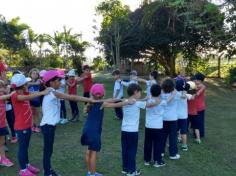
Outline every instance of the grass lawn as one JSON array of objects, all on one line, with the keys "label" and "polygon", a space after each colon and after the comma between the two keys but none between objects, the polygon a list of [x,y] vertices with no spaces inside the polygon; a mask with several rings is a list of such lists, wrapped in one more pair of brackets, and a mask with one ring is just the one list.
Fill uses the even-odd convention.
[{"label": "grass lawn", "polygon": [[[184,152],[180,151],[181,157],[180,161],[170,161],[166,156],[165,160],[168,166],[162,168],[144,167],[143,160],[144,125],[144,112],[142,112],[140,127],[139,145],[137,157],[137,165],[142,171],[142,175],[147,176],[166,176],[170,175],[179,176],[236,176],[236,132],[235,128],[236,124],[236,107],[235,103],[236,97],[236,92],[223,87],[219,81],[207,80],[207,99],[206,126],[206,137],[200,146],[192,142],[192,139],[189,139],[189,152]],[[81,133],[85,118],[81,116],[80,118],[82,122],[76,123],[69,123],[63,126],[59,124],[56,131],[56,136],[52,161],[54,168],[59,171],[64,176],[84,176],[86,172],[86,167],[84,159],[85,148],[81,146],[80,141]],[[121,122],[114,119],[114,113],[113,109],[106,109],[104,119],[102,141],[102,151],[98,154],[97,170],[107,176],[117,176],[121,175],[121,158],[120,135],[120,130]],[[33,134],[32,136],[29,154],[30,161],[42,169],[42,155],[43,143],[41,134]],[[0,176],[16,176],[18,171],[17,157],[17,144],[8,144],[10,151],[8,155],[15,163],[14,168],[6,168],[0,167]],[[98,79],[96,80],[105,83],[107,97],[112,96],[113,82],[109,79]],[[82,113],[82,103],[80,108]],[[69,115],[71,113],[68,108]],[[81,86],[79,90],[81,93]]]}]

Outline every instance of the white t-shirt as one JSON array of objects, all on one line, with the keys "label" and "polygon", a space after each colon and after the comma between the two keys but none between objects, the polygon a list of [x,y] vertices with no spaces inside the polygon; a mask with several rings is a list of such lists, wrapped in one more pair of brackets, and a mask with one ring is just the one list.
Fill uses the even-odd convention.
[{"label": "white t-shirt", "polygon": [[[192,95],[188,94],[184,95],[187,97],[185,98],[180,98],[178,101],[177,107],[178,119],[187,119],[188,117],[188,107],[187,100],[190,100],[192,97]],[[182,91],[178,92],[182,95],[183,93]]]},{"label": "white t-shirt", "polygon": [[55,126],[60,120],[60,99],[57,98],[54,94],[55,89],[51,89],[53,90],[48,94],[44,96],[42,104],[42,112],[43,116],[41,121],[40,126],[42,126],[46,124]]},{"label": "white t-shirt", "polygon": [[150,80],[146,81],[147,90],[146,91],[148,97],[152,96],[151,95],[151,91],[150,93],[151,87],[152,85],[157,84],[157,81],[155,80]]},{"label": "white t-shirt", "polygon": [[[113,98],[114,97],[115,98],[121,99],[123,96],[123,85],[121,84],[121,80],[116,80],[114,86]],[[119,91],[118,95],[117,96],[118,97],[115,97],[116,95],[116,92]]]},{"label": "white t-shirt", "polygon": [[123,81],[121,81],[121,84],[126,87],[127,87],[131,84],[136,83],[134,84],[138,84],[138,81],[134,80],[131,80],[127,82]]},{"label": "white t-shirt", "polygon": [[[147,128],[158,129],[162,129],[163,127],[163,118],[164,110],[166,109],[164,109],[167,104],[168,103],[164,100],[162,100],[160,104],[159,104],[154,107],[150,108],[146,108],[146,120],[145,127]],[[151,98],[147,100],[147,103],[155,103],[155,100],[152,98]]]},{"label": "white t-shirt", "polygon": [[[177,114],[178,108],[177,110],[178,106],[178,102],[181,97],[181,94],[178,92],[177,92],[172,101],[167,104],[167,106],[165,106],[165,110],[163,116],[163,120],[166,121],[176,121],[178,118],[178,112]],[[161,95],[161,99],[167,101],[168,99],[171,95],[171,93],[162,93]]]},{"label": "white t-shirt", "polygon": [[61,85],[59,89],[58,90],[59,92],[64,93],[65,93],[66,83],[65,79],[61,79],[60,84],[61,82]]},{"label": "white t-shirt", "polygon": [[127,132],[138,132],[139,128],[140,113],[140,109],[145,109],[146,105],[146,102],[144,101],[138,101],[132,105],[127,105],[123,107],[123,117],[121,130]]}]

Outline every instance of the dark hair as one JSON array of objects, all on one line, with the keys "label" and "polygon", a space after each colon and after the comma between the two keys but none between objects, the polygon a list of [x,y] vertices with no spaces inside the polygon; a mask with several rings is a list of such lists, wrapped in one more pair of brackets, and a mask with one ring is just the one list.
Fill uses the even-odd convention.
[{"label": "dark hair", "polygon": [[46,88],[47,87],[50,87],[50,82],[52,82],[58,79],[60,79],[58,80],[62,79],[57,76],[54,77],[45,83]]},{"label": "dark hair", "polygon": [[112,73],[113,77],[115,75],[120,75],[120,70],[116,69],[118,70],[114,70]]},{"label": "dark hair", "polygon": [[177,91],[188,91],[190,87],[190,85],[185,82],[187,81],[183,80],[176,80],[175,84],[177,85],[175,87]]},{"label": "dark hair", "polygon": [[149,74],[156,80],[158,76],[158,72],[157,71],[153,71]]},{"label": "dark hair", "polygon": [[172,93],[170,92],[174,91],[175,85],[173,80],[169,78],[168,78],[164,80],[161,86],[165,94],[166,93]]},{"label": "dark hair", "polygon": [[203,82],[205,78],[205,75],[201,73],[198,73],[194,75],[194,80],[199,80]]},{"label": "dark hair", "polygon": [[161,86],[157,85],[159,84],[154,84],[153,86],[152,84],[150,91],[151,91],[151,95],[154,97],[158,97],[161,93]]},{"label": "dark hair", "polygon": [[134,95],[134,92],[137,91],[142,91],[142,89],[138,84],[134,83],[133,83],[129,85],[127,89],[127,93],[129,97],[130,96]]}]

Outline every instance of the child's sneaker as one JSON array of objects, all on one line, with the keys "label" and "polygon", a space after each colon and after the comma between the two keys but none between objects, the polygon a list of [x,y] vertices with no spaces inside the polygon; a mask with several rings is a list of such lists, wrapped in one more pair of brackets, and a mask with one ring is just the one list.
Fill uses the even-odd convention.
[{"label": "child's sneaker", "polygon": [[3,147],[5,152],[8,152],[9,150],[7,146],[5,144],[4,147]]},{"label": "child's sneaker", "polygon": [[181,147],[182,150],[184,151],[188,151],[188,146],[185,144],[184,143]]},{"label": "child's sneaker", "polygon": [[34,174],[38,174],[40,171],[41,170],[37,168],[30,164],[29,163],[28,170]]},{"label": "child's sneaker", "polygon": [[14,165],[9,159],[4,156],[2,156],[0,160],[0,164],[1,166],[10,167]]},{"label": "child's sneaker", "polygon": [[144,165],[146,166],[150,166],[150,162],[146,162],[145,160]]},{"label": "child's sneaker", "polygon": [[165,153],[161,153],[161,156],[164,157],[165,155]]},{"label": "child's sneaker", "polygon": [[34,127],[34,132],[36,133],[40,133],[41,132],[40,128],[36,127]]},{"label": "child's sneaker", "polygon": [[104,175],[96,172],[95,172],[94,176],[102,176]]},{"label": "child's sneaker", "polygon": [[129,172],[125,169],[124,169],[120,172],[125,175],[126,174]]},{"label": "child's sneaker", "polygon": [[153,166],[157,168],[165,166],[167,164],[163,161],[159,162],[159,163],[156,161]]},{"label": "child's sneaker", "polygon": [[179,160],[180,159],[180,155],[178,154],[174,155],[176,156],[170,156],[169,158],[172,160]]},{"label": "child's sneaker", "polygon": [[14,144],[18,142],[17,138],[16,137],[12,137],[11,141],[9,142],[13,144]]},{"label": "child's sneaker", "polygon": [[127,175],[125,176],[137,176],[141,174],[141,171],[139,170],[134,171],[136,172],[131,173],[127,173]]},{"label": "child's sneaker", "polygon": [[66,119],[61,119],[60,124],[64,125],[64,124],[68,123],[68,120]]},{"label": "child's sneaker", "polygon": [[37,176],[31,172],[27,169],[26,170],[22,170],[19,172],[19,176]]}]

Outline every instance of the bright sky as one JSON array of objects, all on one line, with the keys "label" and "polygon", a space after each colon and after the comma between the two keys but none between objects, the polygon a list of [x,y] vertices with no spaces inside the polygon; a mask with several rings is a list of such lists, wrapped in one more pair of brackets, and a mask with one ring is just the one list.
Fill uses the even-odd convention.
[{"label": "bright sky", "polygon": [[[55,31],[62,31],[64,25],[68,28],[72,28],[74,32],[82,32],[83,36],[83,40],[89,41],[89,42],[93,41],[94,35],[92,26],[96,24],[93,22],[95,11],[95,6],[102,0],[2,0],[0,7],[0,13],[8,19],[6,20],[19,16],[21,20],[21,22],[26,23],[37,33],[47,33],[51,34]],[[141,0],[122,0],[122,2],[130,6],[132,10],[136,9],[140,4]],[[96,56],[93,49],[90,48],[86,53],[89,58]]]},{"label": "bright sky", "polygon": [[[93,22],[95,11],[95,6],[102,0],[2,0],[0,6],[0,14],[4,15],[8,20],[15,17],[20,16],[21,22],[26,23],[37,33],[47,33],[51,34],[55,31],[62,31],[64,24],[68,28],[72,28],[74,32],[82,32],[83,36],[83,40],[87,41],[92,42],[94,37],[93,30],[92,26],[96,24]],[[136,9],[140,4],[142,0],[120,0],[124,3],[130,6],[131,10]],[[86,51],[86,56],[90,59],[98,54],[93,48]],[[221,0],[211,0],[214,1],[223,1]]]}]

